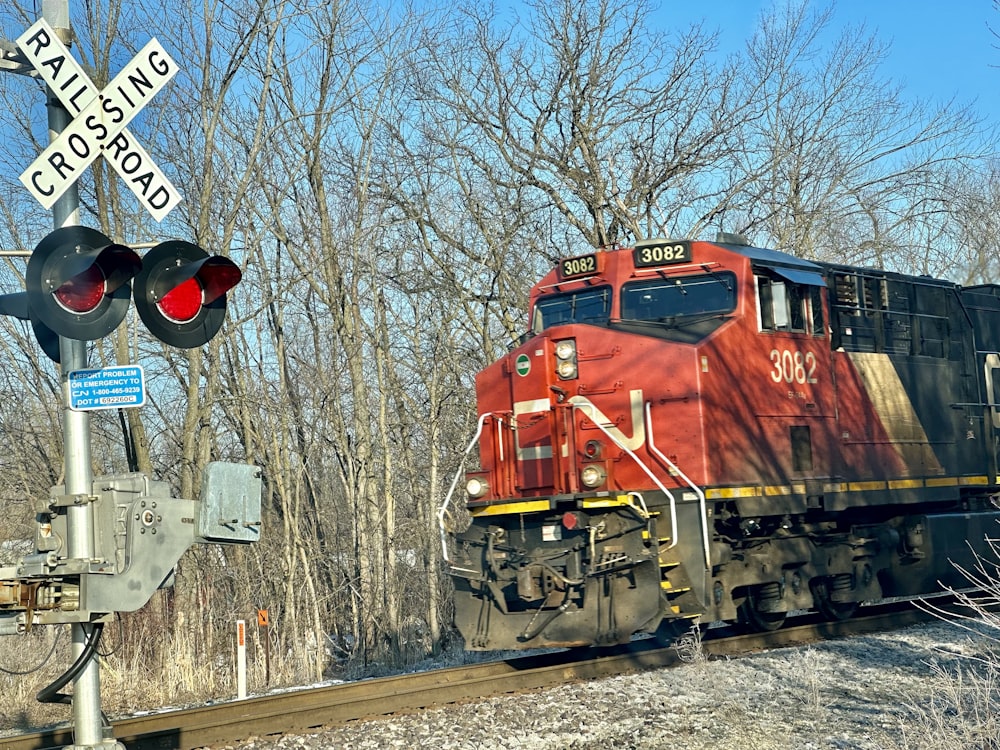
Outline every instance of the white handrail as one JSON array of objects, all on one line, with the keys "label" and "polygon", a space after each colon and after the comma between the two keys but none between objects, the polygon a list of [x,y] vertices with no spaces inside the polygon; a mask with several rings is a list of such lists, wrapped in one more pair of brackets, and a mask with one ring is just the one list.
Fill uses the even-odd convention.
[{"label": "white handrail", "polygon": [[[650,450],[663,461],[696,493],[699,499],[700,517],[706,570],[711,570],[711,565],[707,520],[706,497],[704,491],[691,481],[685,473],[656,447],[651,416],[651,406],[648,401],[645,406],[645,412]],[[676,535],[676,528],[673,533]]]},{"label": "white handrail", "polygon": [[[450,558],[448,553],[447,534],[445,528],[444,519],[459,480],[464,472],[465,462],[470,452],[480,439],[486,419],[494,415],[486,413],[479,418],[475,434],[465,450],[454,478],[443,502],[437,511],[444,561],[454,567],[454,563]],[[477,572],[466,569],[460,569],[469,572]]]}]

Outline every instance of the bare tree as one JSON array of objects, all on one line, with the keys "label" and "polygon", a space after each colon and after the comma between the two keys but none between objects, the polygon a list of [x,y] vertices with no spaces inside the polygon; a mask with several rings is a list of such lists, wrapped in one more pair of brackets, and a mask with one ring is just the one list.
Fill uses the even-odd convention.
[{"label": "bare tree", "polygon": [[903,90],[880,74],[879,66],[889,47],[862,27],[846,29],[829,49],[822,48],[819,35],[831,25],[832,9],[801,2],[763,15],[740,67],[746,89],[754,88],[755,107],[760,114],[745,131],[746,147],[737,152],[732,171],[750,179],[720,216],[726,223],[746,231],[762,243],[804,256],[916,270],[921,268],[922,238],[952,210],[949,180],[956,169],[971,170],[996,144],[971,107],[952,102],[936,107],[906,99]]},{"label": "bare tree", "polygon": [[[525,212],[555,214],[590,246],[603,246],[675,228],[685,211],[676,199],[692,194],[703,197],[706,185],[694,181],[735,146],[732,137],[746,115],[733,97],[734,69],[716,70],[708,59],[716,40],[697,27],[673,36],[656,31],[651,4],[626,0],[561,1],[554,3],[529,2],[529,17],[502,22],[488,6],[465,6],[447,36],[424,44],[424,54],[413,82],[414,98],[426,103],[426,117],[438,127],[427,132],[455,161],[452,173],[470,193],[484,184],[486,194],[499,188],[524,194]],[[551,255],[565,255],[564,236],[554,221]],[[543,228],[546,220],[536,215],[528,224]]]},{"label": "bare tree", "polygon": [[1000,251],[995,240],[1000,234],[1000,216],[995,209],[1000,201],[1000,162],[995,157],[985,161],[981,169],[974,171],[957,168],[949,174],[947,195],[948,211],[940,215],[937,223],[928,227],[928,233],[923,256],[926,260],[922,272],[934,275],[946,275],[962,284],[995,283],[1000,279]]}]

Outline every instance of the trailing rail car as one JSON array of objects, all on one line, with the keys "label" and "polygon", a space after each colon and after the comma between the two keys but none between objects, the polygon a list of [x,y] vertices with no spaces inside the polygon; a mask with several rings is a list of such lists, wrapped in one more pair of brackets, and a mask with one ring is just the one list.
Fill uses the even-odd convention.
[{"label": "trailing rail car", "polygon": [[[714,242],[658,239],[561,260],[530,292],[530,331],[508,354],[476,375],[479,425],[470,449],[478,448],[480,468],[466,475],[464,499],[449,495],[439,512],[445,558],[455,586],[456,623],[471,650],[618,644],[643,631],[669,637],[700,621],[739,621],[756,630],[779,628],[790,610],[815,610],[832,619],[848,618],[865,601],[927,593],[966,583],[961,572],[999,531],[997,460],[1000,408],[1000,285],[963,287],[947,281],[850,266],[811,262],[726,235]],[[462,531],[452,527],[458,504],[464,504],[472,523]]]}]

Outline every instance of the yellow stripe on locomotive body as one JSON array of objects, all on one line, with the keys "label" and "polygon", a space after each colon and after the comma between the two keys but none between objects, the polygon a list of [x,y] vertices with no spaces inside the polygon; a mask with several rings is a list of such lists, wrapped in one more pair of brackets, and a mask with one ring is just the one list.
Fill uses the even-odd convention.
[{"label": "yellow stripe on locomotive body", "polygon": [[959,484],[965,486],[988,486],[990,483],[989,477],[981,475],[979,476],[959,477]]},{"label": "yellow stripe on locomotive body", "polygon": [[760,486],[745,486],[743,487],[727,487],[710,489],[705,491],[706,498],[710,500],[715,500],[734,499],[750,497],[757,497],[762,495]]},{"label": "yellow stripe on locomotive body", "polygon": [[856,492],[867,492],[883,490],[887,489],[887,482],[880,480],[874,480],[870,481],[850,482],[849,481],[848,486],[849,491]]},{"label": "yellow stripe on locomotive body", "polygon": [[[498,502],[469,508],[470,515],[477,517],[546,512],[553,510],[556,506],[556,500],[552,498],[542,498],[533,500],[521,500],[506,502]],[[635,503],[627,494],[602,497],[582,497],[574,500],[577,506],[583,509],[597,509],[623,507],[634,507]]]},{"label": "yellow stripe on locomotive body", "polygon": [[793,495],[797,494],[802,495],[806,494],[806,485],[803,483],[794,483],[790,485],[767,486],[763,487],[765,496],[780,496]]},{"label": "yellow stripe on locomotive body", "polygon": [[470,515],[476,517],[531,513],[549,511],[552,507],[551,501],[547,499],[542,500],[503,502],[469,508]]},{"label": "yellow stripe on locomotive body", "polygon": [[633,505],[628,495],[618,495],[609,497],[584,498],[579,501],[582,508],[587,509],[591,509],[626,506]]},{"label": "yellow stripe on locomotive body", "polygon": [[924,480],[920,479],[897,479],[895,480],[888,480],[888,487],[891,490],[906,489],[918,489],[924,487]]},{"label": "yellow stripe on locomotive body", "polygon": [[[967,486],[983,487],[991,485],[990,479],[986,474],[954,477],[903,478],[887,480],[827,483],[822,485],[822,494],[864,493],[876,491],[926,489]],[[704,493],[707,500],[713,501],[790,496],[807,496],[806,483],[796,482],[789,485],[755,485],[706,488]],[[470,515],[478,517],[550,512],[557,507],[557,498],[541,498],[530,500],[502,501],[469,508]],[[572,500],[576,507],[590,510],[621,507],[634,507],[635,503],[627,494],[620,495],[576,498]],[[685,493],[680,496],[683,502],[696,502],[698,498],[691,493]],[[567,498],[558,498],[560,504]]]},{"label": "yellow stripe on locomotive body", "polygon": [[925,480],[926,486],[929,487],[948,487],[957,486],[959,482],[957,477],[939,477],[937,478],[932,478]]},{"label": "yellow stripe on locomotive body", "polygon": [[[822,484],[822,494],[853,493],[861,493],[878,491],[968,486],[982,487],[991,485],[990,477],[984,475],[892,479],[886,480],[830,482]],[[708,500],[724,500],[808,494],[805,483],[794,483],[790,485],[768,486],[737,486],[709,488],[705,490],[705,495]]]}]

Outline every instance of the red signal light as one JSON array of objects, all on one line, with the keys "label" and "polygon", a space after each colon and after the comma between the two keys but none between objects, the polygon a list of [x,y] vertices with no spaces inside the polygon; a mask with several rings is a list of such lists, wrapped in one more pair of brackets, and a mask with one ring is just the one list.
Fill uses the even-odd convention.
[{"label": "red signal light", "polygon": [[72,226],[54,230],[37,245],[29,259],[26,275],[26,296],[28,316],[39,340],[48,355],[58,362],[58,350],[55,335],[77,340],[93,340],[107,335],[121,323],[127,311],[131,294],[131,281],[141,268],[141,260],[133,249],[113,243],[104,233],[86,227]]},{"label": "red signal light", "polygon": [[165,317],[174,323],[186,323],[191,321],[200,313],[204,299],[203,288],[196,277],[192,277],[170,290],[158,301],[157,305]]},{"label": "red signal light", "polygon": [[75,313],[86,313],[96,309],[101,302],[107,290],[105,274],[98,265],[93,265],[65,281],[53,292],[57,302],[68,311]]},{"label": "red signal light", "polygon": [[161,243],[148,252],[142,260],[142,269],[136,278],[135,301],[138,314],[151,333],[168,345],[189,348],[198,347],[210,340],[220,329],[225,317],[226,293],[240,282],[242,276],[239,267],[229,259],[218,255],[212,256],[202,249],[188,242],[173,240]]},{"label": "red signal light", "polygon": [[180,283],[165,293],[157,304],[162,313],[170,320],[176,323],[186,323],[192,321],[200,313],[203,306],[214,302],[238,284],[241,279],[241,273],[238,267],[227,259],[217,256],[208,258],[198,267],[196,275]]}]

